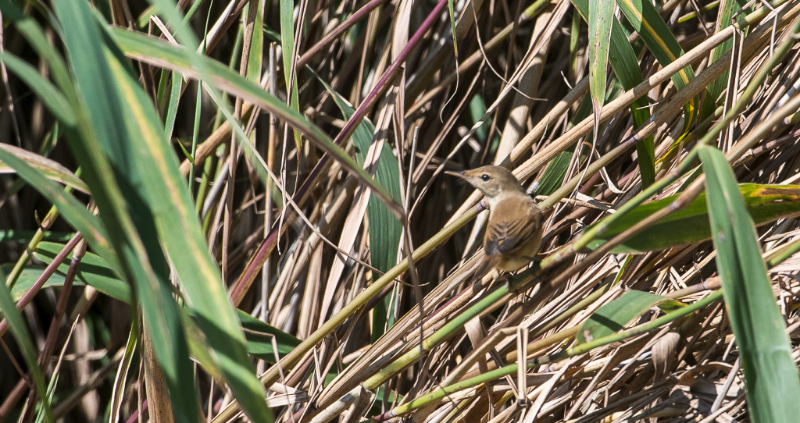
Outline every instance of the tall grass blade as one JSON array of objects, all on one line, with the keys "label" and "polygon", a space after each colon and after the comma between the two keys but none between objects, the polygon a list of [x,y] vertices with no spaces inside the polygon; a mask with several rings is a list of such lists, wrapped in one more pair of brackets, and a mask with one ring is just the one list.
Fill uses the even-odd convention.
[{"label": "tall grass blade", "polygon": [[[86,252],[78,265],[74,284],[83,283],[93,287],[102,293],[110,297],[129,304],[133,304],[131,286],[120,279],[119,274],[112,269],[102,257],[90,252]],[[49,264],[64,247],[62,243],[40,242],[33,256],[44,263]],[[57,270],[62,274],[66,274],[69,267],[68,263],[61,263]],[[21,279],[15,286],[14,291],[25,289],[26,283]]]},{"label": "tall grass blade", "polygon": [[[663,67],[674,61],[683,54],[683,50],[670,29],[655,8],[652,3],[645,1],[617,0],[619,7],[629,22],[639,34],[649,49]],[[695,98],[684,106],[684,134],[686,134],[696,118],[698,112],[697,99]],[[678,89],[682,88],[694,78],[694,73],[691,67],[687,66],[671,77]]]},{"label": "tall grass blade", "polygon": [[[78,177],[72,172],[57,162],[48,158],[8,144],[0,144],[0,149],[4,150],[5,153],[13,155],[26,163],[31,167],[37,170],[40,174],[48,179],[76,189],[85,194],[89,194],[88,186]],[[5,173],[11,173],[15,172],[14,168],[0,161],[0,174]]]},{"label": "tall grass blade", "polygon": [[589,31],[589,58],[590,62],[589,71],[590,89],[592,101],[592,108],[595,118],[595,137],[598,131],[600,111],[604,103],[606,94],[606,84],[609,47],[615,2],[611,0],[589,0],[589,17],[588,21]]},{"label": "tall grass blade", "polygon": [[[385,272],[392,268],[397,262],[399,246],[402,233],[402,226],[389,209],[375,197],[370,197],[367,206],[367,215],[369,223],[369,235],[371,250],[370,255],[372,265],[380,271]],[[375,177],[379,184],[385,187],[395,201],[400,201],[399,170],[399,164],[390,147],[387,143],[383,142],[375,169]],[[367,119],[363,119],[356,129],[352,137],[356,152],[356,158],[360,166],[366,166],[367,152],[373,147],[373,139],[375,132],[374,125]],[[391,295],[386,301],[380,304],[373,314],[373,340],[382,335],[389,316],[395,315],[391,309]],[[350,119],[355,111],[332,87],[319,77],[319,80],[331,95],[346,120]]]},{"label": "tall grass blade", "polygon": [[[280,0],[280,33],[284,75],[286,87],[290,87],[289,92],[289,105],[292,110],[299,112],[299,93],[297,77],[294,64],[295,56],[295,35],[294,14],[295,2],[292,0]],[[295,143],[299,151],[301,147],[300,133],[294,132]]]},{"label": "tall grass blade", "polygon": [[699,153],[706,176],[707,198],[714,244],[717,250],[717,266],[722,281],[724,298],[739,350],[748,396],[748,406],[753,422],[792,422],[800,413],[800,378],[792,355],[790,342],[785,331],[785,323],[781,317],[756,237],[753,222],[747,213],[745,204],[736,184],[736,179],[723,154],[714,147],[702,146]]},{"label": "tall grass blade", "polygon": [[22,160],[11,154],[5,148],[0,148],[0,160],[16,171],[18,175],[34,187],[49,201],[56,206],[60,213],[74,228],[78,230],[97,253],[104,257],[116,271],[122,271],[110,239],[106,231],[103,221],[89,212],[76,198],[62,189],[56,184],[47,179],[45,175],[28,165]]},{"label": "tall grass blade", "polygon": [[[616,77],[625,89],[631,89],[643,81],[642,75],[637,55],[630,43],[620,23],[616,18],[612,16],[608,61],[612,68]],[[653,183],[655,179],[654,141],[651,135],[639,141],[636,146],[643,186],[646,187]],[[631,113],[637,126],[642,125],[650,119],[649,103],[646,97],[640,97],[631,106]],[[572,2],[585,21],[589,24],[589,0],[572,0]]]},{"label": "tall grass blade", "polygon": [[169,268],[153,228],[152,213],[147,206],[147,197],[140,192],[141,182],[136,156],[138,132],[131,134],[123,123],[130,118],[132,111],[126,108],[131,98],[125,95],[116,78],[128,70],[119,67],[112,69],[115,47],[106,45],[107,38],[100,33],[95,16],[84,2],[59,2],[54,5],[56,14],[64,29],[63,35],[82,105],[86,105],[86,114],[81,113],[80,131],[68,137],[74,156],[79,159],[113,244],[119,255],[121,274],[136,287],[136,295],[147,300],[141,302],[145,325],[150,334],[157,358],[175,405],[173,409],[175,417],[179,422],[194,422],[200,418],[199,403],[195,391],[184,387],[193,383],[193,368],[188,356],[188,348],[178,313],[178,306],[169,287]]}]

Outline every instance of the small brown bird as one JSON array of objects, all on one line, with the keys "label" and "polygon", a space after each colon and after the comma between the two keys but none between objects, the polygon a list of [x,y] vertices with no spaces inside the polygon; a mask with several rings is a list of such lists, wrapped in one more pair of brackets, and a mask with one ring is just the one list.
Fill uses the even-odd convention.
[{"label": "small brown bird", "polygon": [[[490,269],[491,281],[496,280],[502,272],[514,271],[530,263],[540,248],[543,230],[542,221],[543,213],[509,170],[498,166],[485,166],[476,169],[458,172],[447,171],[446,173],[462,178],[484,194],[490,213],[484,240],[485,260],[478,269],[477,275],[481,276]],[[489,278],[484,278],[483,283],[487,282]]]}]

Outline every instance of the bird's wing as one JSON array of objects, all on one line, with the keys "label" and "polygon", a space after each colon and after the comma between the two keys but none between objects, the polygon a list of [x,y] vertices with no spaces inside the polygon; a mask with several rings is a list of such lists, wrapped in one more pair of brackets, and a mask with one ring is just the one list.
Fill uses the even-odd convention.
[{"label": "bird's wing", "polygon": [[520,247],[541,228],[541,212],[529,197],[507,199],[499,202],[491,213],[484,241],[484,249],[487,256],[499,254],[510,254]]}]

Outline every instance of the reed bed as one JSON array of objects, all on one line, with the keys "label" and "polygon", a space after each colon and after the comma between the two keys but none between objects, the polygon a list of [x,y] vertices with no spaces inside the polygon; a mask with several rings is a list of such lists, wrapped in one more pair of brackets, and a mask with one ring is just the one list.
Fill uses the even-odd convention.
[{"label": "reed bed", "polygon": [[[0,288],[0,421],[313,422],[401,421],[426,422],[669,422],[792,421],[800,412],[800,379],[797,370],[800,215],[800,59],[800,0],[750,2],[677,0],[652,3],[548,0],[524,1],[410,1],[172,0],[2,1],[2,110],[0,114],[0,260],[4,283]],[[489,165],[507,166],[545,211],[544,243],[531,265],[490,284],[479,283],[486,217],[479,192],[443,172]]]}]

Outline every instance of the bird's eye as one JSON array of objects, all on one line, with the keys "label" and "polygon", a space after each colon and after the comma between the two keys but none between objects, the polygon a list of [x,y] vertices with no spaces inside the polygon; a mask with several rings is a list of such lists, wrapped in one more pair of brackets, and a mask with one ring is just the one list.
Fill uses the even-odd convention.
[{"label": "bird's eye", "polygon": [[484,174],[480,176],[481,180],[485,181],[489,181],[491,178],[488,174]]}]

